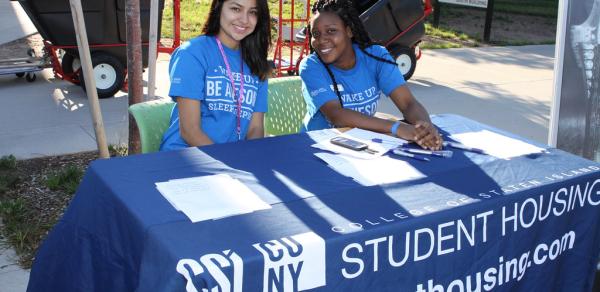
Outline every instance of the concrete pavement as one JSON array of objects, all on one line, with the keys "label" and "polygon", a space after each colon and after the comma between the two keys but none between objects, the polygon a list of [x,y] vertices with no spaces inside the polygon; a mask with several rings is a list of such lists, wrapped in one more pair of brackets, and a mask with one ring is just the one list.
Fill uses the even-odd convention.
[{"label": "concrete pavement", "polygon": [[[87,96],[79,86],[54,78],[51,69],[38,73],[38,79],[32,83],[13,75],[0,77],[0,125],[0,156],[12,154],[20,159],[95,150],[96,146],[95,137]],[[104,126],[109,145],[119,145],[128,143],[128,118],[127,111],[128,101],[126,93],[120,92],[113,98],[100,100]],[[162,84],[157,91],[157,95],[167,96],[164,90],[168,89],[165,73],[159,75]],[[165,72],[169,61],[162,58],[157,63],[157,72]]]},{"label": "concrete pavement", "polygon": [[[453,113],[465,116],[478,121],[519,135],[532,140],[546,144],[547,142],[553,86],[554,45],[542,45],[540,46],[503,47],[469,48],[424,51],[413,77],[409,82],[409,86],[414,94],[432,114],[443,113]],[[382,111],[391,111],[391,101],[382,105]]]}]

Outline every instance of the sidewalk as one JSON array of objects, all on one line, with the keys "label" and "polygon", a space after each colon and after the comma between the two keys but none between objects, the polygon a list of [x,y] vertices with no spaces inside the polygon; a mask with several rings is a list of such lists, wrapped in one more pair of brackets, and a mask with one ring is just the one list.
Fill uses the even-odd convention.
[{"label": "sidewalk", "polygon": [[[431,114],[444,113],[452,113],[462,115],[483,123],[505,130],[544,144],[547,142],[553,84],[554,45],[542,45],[540,46],[505,47],[469,48],[424,51],[421,58],[418,62],[415,74],[409,82],[409,86],[414,94],[424,105]],[[380,110],[386,111],[393,106],[392,102],[382,103]]]}]

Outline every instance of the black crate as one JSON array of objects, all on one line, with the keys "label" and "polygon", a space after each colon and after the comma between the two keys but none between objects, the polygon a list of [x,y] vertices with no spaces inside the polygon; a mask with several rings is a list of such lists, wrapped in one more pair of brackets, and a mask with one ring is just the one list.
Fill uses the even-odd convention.
[{"label": "black crate", "polygon": [[[360,18],[373,41],[384,44],[400,33],[406,31],[404,34],[387,47],[389,48],[395,46],[402,47],[411,47],[419,41],[425,34],[425,30],[423,21],[418,21],[424,14],[422,0],[357,0],[355,4],[360,16]],[[416,24],[412,28],[408,29],[412,24]]]},{"label": "black crate", "polygon": [[[94,48],[94,45],[126,44],[125,0],[81,0],[88,39],[92,52],[103,51],[108,52],[116,56],[123,64],[127,64],[126,48],[122,46]],[[69,0],[18,0],[42,37],[56,46],[77,46],[76,36],[70,9]],[[149,21],[150,13],[150,0],[140,0],[140,12],[142,35],[142,42],[148,42]],[[164,0],[159,0],[159,23],[158,32],[160,36],[161,27],[162,11],[164,7]],[[147,63],[147,54],[143,53],[143,59],[144,67]],[[77,55],[77,50],[67,50],[71,53]],[[147,53],[147,46],[142,47]]]}]

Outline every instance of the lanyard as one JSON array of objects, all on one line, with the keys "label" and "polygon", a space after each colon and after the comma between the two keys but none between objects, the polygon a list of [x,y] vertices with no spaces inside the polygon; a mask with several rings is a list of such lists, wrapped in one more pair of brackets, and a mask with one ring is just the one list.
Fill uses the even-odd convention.
[{"label": "lanyard", "polygon": [[[244,93],[244,82],[243,61],[240,57],[241,69],[241,77],[239,93],[237,97],[236,131],[238,136],[238,140],[241,140],[241,117],[242,97]],[[221,54],[227,70],[227,74],[230,80],[233,92],[233,96],[234,102],[236,99],[236,91],[234,79],[229,65],[228,60],[223,48],[221,41],[216,36],[216,41],[218,45]]]}]

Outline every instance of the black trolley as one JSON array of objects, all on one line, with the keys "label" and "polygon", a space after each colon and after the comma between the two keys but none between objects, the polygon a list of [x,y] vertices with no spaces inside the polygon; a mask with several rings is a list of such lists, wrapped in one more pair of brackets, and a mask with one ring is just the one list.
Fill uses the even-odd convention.
[{"label": "black trolley", "polygon": [[[115,93],[122,89],[126,89],[126,68],[127,64],[126,43],[125,0],[82,0],[82,5],[97,90],[100,98],[112,97]],[[77,45],[75,29],[73,23],[69,0],[10,0],[19,2],[44,40],[44,47],[43,58],[33,58],[36,67],[30,68],[26,72],[45,67],[51,67],[56,77],[80,85],[85,90]],[[148,34],[150,19],[150,0],[140,0],[140,13],[143,49],[143,66],[147,67]],[[164,7],[164,0],[159,0],[159,20],[162,19],[162,11]],[[171,52],[174,48],[159,48],[159,51]],[[157,34],[160,35],[160,20]],[[178,5],[180,1],[176,0],[174,2]],[[178,42],[172,46],[179,46]]]}]

